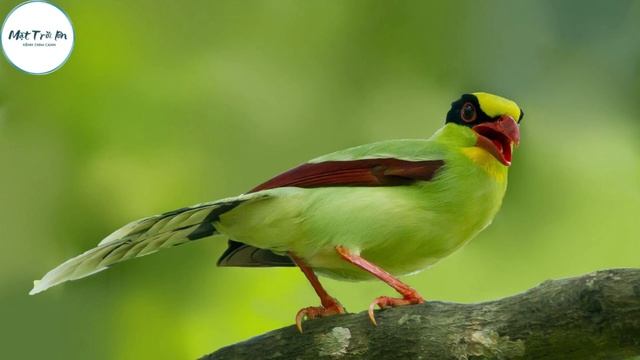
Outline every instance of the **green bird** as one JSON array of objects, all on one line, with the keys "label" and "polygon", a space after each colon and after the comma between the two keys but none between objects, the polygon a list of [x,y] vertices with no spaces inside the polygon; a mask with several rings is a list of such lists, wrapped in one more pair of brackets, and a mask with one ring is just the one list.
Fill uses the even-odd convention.
[{"label": "green bird", "polygon": [[514,147],[519,144],[519,124],[524,114],[515,102],[492,94],[479,92],[464,95],[452,104],[443,127],[428,139],[389,140],[355,147],[321,156],[270,179],[242,195],[182,208],[129,223],[105,238],[94,248],[59,265],[34,284],[30,294],[36,294],[60,283],[85,277],[103,270],[116,263],[215,235],[228,237],[228,247],[218,260],[217,266],[263,267],[298,266],[310,282],[320,299],[322,305],[304,308],[296,314],[296,325],[301,332],[303,319],[310,319],[346,312],[339,301],[327,293],[318,280],[317,274],[343,280],[363,280],[379,278],[401,294],[400,299],[381,295],[369,305],[369,315],[373,324],[375,307],[385,308],[425,302],[419,293],[395,277],[421,271],[458,249],[489,225],[500,208],[507,186],[507,177]]}]

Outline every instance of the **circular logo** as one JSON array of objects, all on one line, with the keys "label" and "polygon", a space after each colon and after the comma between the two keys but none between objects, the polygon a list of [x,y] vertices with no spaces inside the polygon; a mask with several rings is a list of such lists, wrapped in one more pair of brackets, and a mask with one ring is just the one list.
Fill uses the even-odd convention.
[{"label": "circular logo", "polygon": [[42,1],[32,1],[19,5],[11,11],[5,20],[0,32],[2,37],[1,43],[5,56],[16,68],[31,74],[45,74],[53,72],[62,66],[71,54],[74,42],[74,32],[70,20],[64,12],[52,4]]}]

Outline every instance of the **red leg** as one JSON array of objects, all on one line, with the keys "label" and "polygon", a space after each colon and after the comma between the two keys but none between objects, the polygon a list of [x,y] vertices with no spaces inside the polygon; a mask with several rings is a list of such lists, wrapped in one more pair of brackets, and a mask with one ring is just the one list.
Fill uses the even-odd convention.
[{"label": "red leg", "polygon": [[374,315],[374,309],[376,305],[383,309],[385,308],[413,304],[423,303],[424,299],[419,295],[417,291],[410,287],[379,267],[359,256],[351,253],[349,250],[342,246],[337,246],[336,250],[341,257],[347,261],[370,273],[386,283],[403,296],[401,299],[384,296],[378,297],[370,304],[368,312],[373,325],[377,325]]},{"label": "red leg", "polygon": [[321,301],[322,306],[318,307],[307,307],[300,310],[296,316],[296,325],[301,334],[302,332],[302,321],[304,318],[311,319],[345,313],[344,307],[338,302],[338,300],[330,296],[322,286],[317,277],[311,268],[305,264],[303,260],[290,253],[288,254],[304,274],[311,284]]}]

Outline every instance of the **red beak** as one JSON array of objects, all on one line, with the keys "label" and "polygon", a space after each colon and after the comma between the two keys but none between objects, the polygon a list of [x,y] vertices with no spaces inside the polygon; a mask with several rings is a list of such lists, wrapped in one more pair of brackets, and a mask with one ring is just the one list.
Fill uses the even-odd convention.
[{"label": "red beak", "polygon": [[472,128],[478,137],[476,146],[483,148],[490,153],[505,166],[511,166],[513,145],[517,146],[520,141],[520,137],[519,128],[515,120],[511,116],[503,115],[497,121],[484,123],[477,125]]}]

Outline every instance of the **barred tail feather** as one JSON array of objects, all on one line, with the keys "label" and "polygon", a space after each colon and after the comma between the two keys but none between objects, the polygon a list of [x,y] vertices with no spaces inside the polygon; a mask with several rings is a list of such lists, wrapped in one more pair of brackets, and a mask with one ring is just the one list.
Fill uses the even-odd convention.
[{"label": "barred tail feather", "polygon": [[210,236],[216,233],[214,225],[222,214],[234,208],[245,200],[240,198],[224,201],[206,203],[176,210],[132,222],[117,230],[99,243],[97,247],[66,261],[46,274],[41,280],[34,281],[34,286],[29,294],[34,295],[51,287],[67,281],[83,278],[106,269],[116,263],[154,253],[163,248],[167,248]]}]

